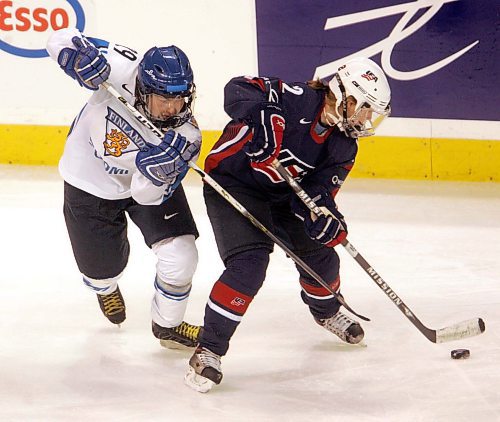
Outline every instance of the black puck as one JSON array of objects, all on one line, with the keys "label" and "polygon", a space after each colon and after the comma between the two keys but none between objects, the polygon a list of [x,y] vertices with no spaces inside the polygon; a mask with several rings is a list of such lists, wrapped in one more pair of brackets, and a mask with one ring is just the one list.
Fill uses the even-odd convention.
[{"label": "black puck", "polygon": [[454,359],[466,359],[470,357],[470,351],[467,349],[456,349],[451,351],[451,358]]}]

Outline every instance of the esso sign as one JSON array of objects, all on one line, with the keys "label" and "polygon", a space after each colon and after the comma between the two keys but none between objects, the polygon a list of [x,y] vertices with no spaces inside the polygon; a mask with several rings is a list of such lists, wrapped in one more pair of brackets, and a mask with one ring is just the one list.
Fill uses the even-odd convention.
[{"label": "esso sign", "polygon": [[69,27],[75,27],[83,32],[85,25],[85,14],[79,0],[50,0],[33,2],[29,1],[0,0],[0,49],[15,55],[34,58],[48,56],[45,47],[46,40],[53,31]]},{"label": "esso sign", "polygon": [[67,28],[69,24],[69,16],[67,11],[62,8],[56,8],[50,11],[41,7],[32,9],[25,7],[12,8],[12,1],[0,1],[0,30],[5,31],[13,31],[14,29],[21,32],[30,30],[31,28],[35,31],[40,32],[46,31],[50,27],[55,30]]}]

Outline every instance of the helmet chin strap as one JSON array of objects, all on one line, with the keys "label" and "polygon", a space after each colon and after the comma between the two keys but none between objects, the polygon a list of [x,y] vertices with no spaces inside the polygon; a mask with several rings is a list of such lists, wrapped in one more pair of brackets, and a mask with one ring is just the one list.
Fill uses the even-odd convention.
[{"label": "helmet chin strap", "polygon": [[342,108],[342,128],[347,135],[351,136],[353,131],[350,127],[348,123],[347,106],[347,97],[345,88],[340,77],[338,73],[336,73],[335,76],[336,79],[340,90],[342,95],[342,100],[341,104]]},{"label": "helmet chin strap", "polygon": [[340,105],[342,108],[342,118],[338,117],[334,114],[326,111],[326,107],[324,107],[322,113],[325,120],[330,126],[338,126],[339,129],[345,132],[350,136],[352,132],[349,128],[348,122],[347,109],[347,97],[345,88],[338,73],[333,76],[336,78],[338,87],[341,93],[342,98],[339,102],[338,98],[335,105],[337,113]]}]

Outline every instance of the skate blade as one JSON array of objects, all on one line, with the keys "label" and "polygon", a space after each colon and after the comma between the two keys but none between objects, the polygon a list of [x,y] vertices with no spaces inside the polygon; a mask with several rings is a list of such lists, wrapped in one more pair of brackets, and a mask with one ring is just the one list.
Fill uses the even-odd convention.
[{"label": "skate blade", "polygon": [[160,345],[165,348],[173,350],[193,350],[194,347],[187,346],[172,340],[166,340],[162,339],[161,341],[160,339]]},{"label": "skate blade", "polygon": [[205,393],[211,390],[215,383],[209,379],[196,374],[195,370],[191,366],[188,372],[185,376],[184,380],[186,385],[196,391],[201,393]]}]

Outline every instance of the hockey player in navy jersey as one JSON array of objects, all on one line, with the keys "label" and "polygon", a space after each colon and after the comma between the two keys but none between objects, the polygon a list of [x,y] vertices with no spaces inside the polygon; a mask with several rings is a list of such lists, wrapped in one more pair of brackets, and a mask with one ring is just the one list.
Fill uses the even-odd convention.
[{"label": "hockey player in navy jersey", "polygon": [[[180,182],[188,170],[187,162],[197,158],[201,143],[201,133],[192,114],[195,86],[191,66],[185,53],[176,46],[154,47],[142,54],[124,46],[84,36],[77,29],[64,29],[53,33],[46,46],[49,53],[67,75],[94,92],[73,122],[58,169],[64,180],[64,215],[75,258],[84,282],[97,296],[101,310],[111,323],[120,324],[126,319],[125,303],[118,284],[129,257],[126,213],[142,232],[145,241],[157,257],[156,271],[145,276],[154,280],[155,291],[151,306],[153,335],[166,347],[195,347],[201,328],[183,321],[198,257],[195,242],[198,233]],[[158,145],[158,138],[133,117],[124,106],[100,85],[106,81],[111,83],[127,101],[133,104],[166,134]]]},{"label": "hockey player in navy jersey", "polygon": [[[276,78],[252,77],[235,77],[226,85],[224,107],[231,120],[205,161],[205,170],[258,220],[280,238],[336,292],[340,293],[339,258],[333,247],[346,238],[347,227],[343,216],[336,206],[335,197],[353,166],[357,152],[357,137],[373,135],[377,123],[390,114],[390,89],[382,68],[367,58],[356,58],[343,65],[329,82],[286,83]],[[205,310],[204,330],[199,339],[199,345],[189,362],[190,367],[185,379],[186,383],[197,391],[206,392],[222,380],[221,358],[228,350],[231,338],[264,280],[273,243],[265,234],[254,226],[209,186],[204,186],[205,203],[225,270],[212,288]],[[348,343],[355,344],[362,340],[364,332],[360,324],[341,312],[339,300],[297,265],[302,300],[308,307],[316,323]],[[320,207],[325,207],[332,214],[316,218],[300,200],[270,164],[277,158]]]}]

